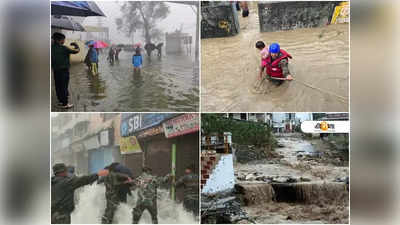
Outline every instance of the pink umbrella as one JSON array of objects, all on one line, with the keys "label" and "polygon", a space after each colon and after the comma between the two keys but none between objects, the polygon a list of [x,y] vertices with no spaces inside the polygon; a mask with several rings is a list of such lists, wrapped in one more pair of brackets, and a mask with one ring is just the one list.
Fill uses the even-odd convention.
[{"label": "pink umbrella", "polygon": [[134,43],[134,47],[140,47],[142,45],[140,43],[136,43],[135,45]]},{"label": "pink umbrella", "polygon": [[95,41],[93,45],[95,49],[96,48],[104,48],[108,47],[108,44],[102,41]]}]

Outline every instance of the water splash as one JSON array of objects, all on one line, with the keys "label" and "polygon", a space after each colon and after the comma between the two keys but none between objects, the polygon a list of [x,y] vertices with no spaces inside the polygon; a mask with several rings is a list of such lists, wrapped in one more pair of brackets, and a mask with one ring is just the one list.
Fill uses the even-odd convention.
[{"label": "water splash", "polygon": [[[102,185],[92,184],[76,191],[77,200],[75,209],[71,216],[71,222],[74,224],[101,224],[101,218],[104,212],[106,203],[105,196],[105,187]],[[158,217],[159,223],[166,224],[194,224],[198,223],[198,219],[192,214],[184,209],[183,205],[175,202],[169,199],[169,192],[166,190],[159,190],[158,207]],[[128,196],[128,200],[126,204],[121,204],[115,213],[114,219],[114,223],[123,224],[132,224],[132,209],[136,206],[137,192],[132,192],[132,196]],[[141,224],[152,224],[150,213],[145,210],[139,222]]]}]

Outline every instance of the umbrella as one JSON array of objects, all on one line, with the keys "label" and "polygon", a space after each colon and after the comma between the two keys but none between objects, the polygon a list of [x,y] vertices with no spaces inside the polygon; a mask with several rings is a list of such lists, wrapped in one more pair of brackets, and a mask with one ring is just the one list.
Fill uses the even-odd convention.
[{"label": "umbrella", "polygon": [[95,49],[96,48],[104,48],[108,47],[108,44],[102,41],[96,41],[93,43]]},{"label": "umbrella", "polygon": [[85,42],[85,45],[90,45],[94,44],[94,41],[92,40],[88,40],[90,41]]},{"label": "umbrella", "polygon": [[85,31],[84,27],[79,23],[73,20],[73,19],[66,16],[52,16],[51,21],[51,26],[52,28],[56,28],[68,30],[77,31]]},{"label": "umbrella", "polygon": [[135,45],[134,43],[134,47],[141,47],[141,44],[140,43],[136,43]]},{"label": "umbrella", "polygon": [[87,2],[89,6],[89,9],[93,12],[99,15],[100,16],[105,16],[105,15],[102,11],[94,1],[90,1],[88,2]]},{"label": "umbrella", "polygon": [[95,2],[77,1],[51,1],[51,14],[54,15],[61,15],[80,16],[84,17],[91,16],[105,16],[105,15],[100,9]]}]

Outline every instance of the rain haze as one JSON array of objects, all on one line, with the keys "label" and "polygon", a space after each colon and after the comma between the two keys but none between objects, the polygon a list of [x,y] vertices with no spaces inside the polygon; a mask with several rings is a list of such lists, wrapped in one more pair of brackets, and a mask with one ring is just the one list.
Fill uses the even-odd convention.
[{"label": "rain haze", "polygon": [[[196,30],[196,19],[194,11],[189,7],[191,6],[174,3],[170,3],[166,2],[170,9],[170,13],[165,19],[161,21],[157,24],[157,28],[158,28],[165,32],[172,32],[176,30],[181,28],[181,25],[183,25],[183,32],[188,33],[195,38]],[[83,25],[88,25],[95,26],[99,25],[99,19],[103,26],[108,26],[110,29],[110,38],[113,42],[118,43],[132,43],[132,38],[127,36],[122,32],[118,30],[115,22],[117,18],[121,18],[123,15],[121,12],[121,7],[124,2],[111,2],[100,1],[96,2],[101,9],[106,15],[106,17],[88,17],[83,20]],[[137,42],[144,41],[140,31],[135,33],[135,39]]]},{"label": "rain haze", "polygon": [[[96,1],[95,3],[105,16],[90,16],[86,17],[70,16],[69,18],[83,27],[84,31],[70,30],[52,26],[52,33],[57,31],[66,35],[65,45],[69,46],[73,41],[79,44],[81,51],[77,54],[71,55],[70,77],[67,101],[72,106],[68,109],[64,108],[63,98],[58,96],[55,85],[52,85],[52,111],[93,111],[116,112],[132,111],[143,112],[181,111],[190,112],[198,111],[199,105],[199,70],[198,49],[196,52],[196,26],[198,22],[196,17],[198,4],[194,2],[179,3],[161,2],[143,2],[139,7],[137,2],[122,1],[116,2]],[[95,59],[95,67],[90,62],[89,52],[90,43],[94,45],[98,55]],[[147,17],[148,30],[146,29],[139,9],[141,6]],[[133,59],[137,59],[137,66]],[[127,11],[136,12],[132,14]],[[63,105],[59,108],[57,104]],[[51,21],[55,21],[54,16]]]}]

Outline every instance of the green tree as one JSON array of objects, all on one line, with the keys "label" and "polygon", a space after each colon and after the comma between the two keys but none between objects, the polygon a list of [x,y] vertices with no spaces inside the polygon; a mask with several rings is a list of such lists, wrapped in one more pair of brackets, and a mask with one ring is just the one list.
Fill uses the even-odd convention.
[{"label": "green tree", "polygon": [[159,39],[163,33],[156,26],[158,22],[166,18],[170,12],[168,5],[163,2],[150,1],[146,2],[140,1],[129,1],[122,4],[121,10],[123,17],[116,19],[117,29],[122,31],[129,37],[138,30],[142,30],[146,43],[151,43],[151,39]]},{"label": "green tree", "polygon": [[203,135],[209,135],[215,133],[232,132],[232,141],[238,144],[254,145],[259,147],[264,146],[269,146],[270,151],[276,143],[276,141],[272,133],[271,127],[267,124],[257,122],[249,121],[244,121],[223,117],[222,114],[201,114],[201,123],[202,131]]}]

